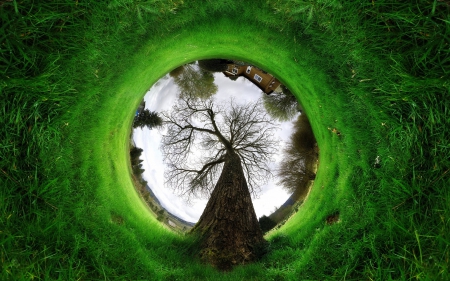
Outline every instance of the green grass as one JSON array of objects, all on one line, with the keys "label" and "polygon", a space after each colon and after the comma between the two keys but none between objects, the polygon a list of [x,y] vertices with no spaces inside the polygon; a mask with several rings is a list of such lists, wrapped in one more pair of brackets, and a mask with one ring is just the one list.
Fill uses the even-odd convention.
[{"label": "green grass", "polygon": [[[445,1],[422,1],[400,4],[383,1],[362,2],[312,1],[279,1],[234,1],[166,1],[143,4],[137,1],[117,1],[110,4],[61,1],[57,3],[3,2],[0,8],[0,109],[1,135],[0,158],[0,238],[1,280],[51,279],[72,280],[122,279],[175,280],[294,280],[310,279],[369,280],[444,280],[449,273],[450,237],[450,171],[449,115],[450,101],[450,8]],[[191,241],[164,228],[148,210],[132,186],[127,155],[128,141],[134,111],[148,88],[167,72],[187,62],[214,57],[245,60],[253,63],[275,75],[296,94],[309,118],[320,148],[320,164],[316,180],[310,195],[294,217],[278,230],[269,233],[270,251],[259,263],[236,268],[227,274],[218,272],[190,256]],[[327,225],[324,219],[338,210],[340,223]],[[374,167],[377,155],[381,165]]]}]

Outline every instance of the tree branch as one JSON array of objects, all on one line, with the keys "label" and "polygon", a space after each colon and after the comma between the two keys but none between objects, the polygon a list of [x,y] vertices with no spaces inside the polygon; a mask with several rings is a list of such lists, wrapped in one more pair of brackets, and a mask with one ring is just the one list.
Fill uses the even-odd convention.
[{"label": "tree branch", "polygon": [[[266,182],[272,174],[268,165],[276,147],[274,136],[275,125],[264,112],[261,102],[239,105],[232,100],[228,103],[229,109],[224,111],[225,106],[215,105],[212,100],[201,101],[184,94],[171,111],[163,113],[167,132],[163,137],[161,148],[163,152],[164,160],[168,167],[165,173],[166,183],[174,189],[184,194],[189,190],[188,194],[208,193],[213,189],[220,174],[219,168],[224,161],[227,153],[237,153],[241,160],[244,173],[250,190],[255,196],[259,185]],[[202,153],[194,153],[202,150]]]}]

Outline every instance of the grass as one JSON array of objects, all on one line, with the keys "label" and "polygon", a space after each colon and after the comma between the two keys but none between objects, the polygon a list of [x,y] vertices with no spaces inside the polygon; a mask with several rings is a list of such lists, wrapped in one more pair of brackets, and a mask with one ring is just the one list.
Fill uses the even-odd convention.
[{"label": "grass", "polygon": [[[418,1],[407,3],[345,1],[280,1],[244,3],[233,1],[190,2],[174,1],[115,1],[110,4],[61,1],[57,3],[1,2],[0,55],[1,129],[0,164],[0,254],[3,280],[53,279],[246,280],[342,279],[347,280],[444,280],[448,275],[450,248],[449,172],[450,146],[449,140],[450,7],[446,1]],[[275,75],[296,94],[309,118],[320,147],[320,166],[310,197],[291,220],[278,230],[269,233],[270,251],[260,262],[224,274],[200,263],[189,255],[190,240],[167,230],[150,214],[132,186],[127,156],[128,138],[134,111],[148,88],[167,72],[187,62],[214,57],[239,59],[251,62]],[[339,211],[340,222],[327,226],[326,217]]]}]

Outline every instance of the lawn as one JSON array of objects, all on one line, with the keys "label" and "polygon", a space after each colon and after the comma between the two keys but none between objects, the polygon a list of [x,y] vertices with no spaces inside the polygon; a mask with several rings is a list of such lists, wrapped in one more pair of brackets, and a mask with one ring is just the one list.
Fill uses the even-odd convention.
[{"label": "lawn", "polygon": [[[450,145],[449,141],[450,105],[450,4],[444,1],[416,1],[405,4],[377,1],[255,1],[244,3],[240,1],[114,1],[109,4],[63,1],[56,3],[5,2],[0,4],[0,90],[1,94],[0,199],[0,250],[3,280],[95,280],[99,279],[196,280],[417,280],[446,280],[449,274],[450,236]],[[271,246],[259,262],[223,273],[201,263],[191,253],[192,241],[163,227],[149,211],[134,189],[130,175],[128,147],[132,120],[136,108],[151,85],[168,72],[183,64],[205,58],[228,58],[248,61],[273,74],[295,94],[309,118],[320,149],[318,173],[309,197],[290,220],[280,228],[266,234]],[[339,220],[329,225],[327,217],[339,213]]]}]

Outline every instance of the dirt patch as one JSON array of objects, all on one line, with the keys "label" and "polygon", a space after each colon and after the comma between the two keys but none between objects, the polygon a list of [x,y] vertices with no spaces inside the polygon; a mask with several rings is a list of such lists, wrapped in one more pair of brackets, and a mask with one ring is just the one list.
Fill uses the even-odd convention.
[{"label": "dirt patch", "polygon": [[329,226],[330,225],[337,223],[341,222],[340,221],[340,216],[339,212],[336,212],[332,214],[328,216],[327,215],[326,222]]},{"label": "dirt patch", "polygon": [[111,222],[116,224],[118,225],[122,225],[124,222],[124,218],[121,216],[117,214],[113,213],[111,213]]}]

